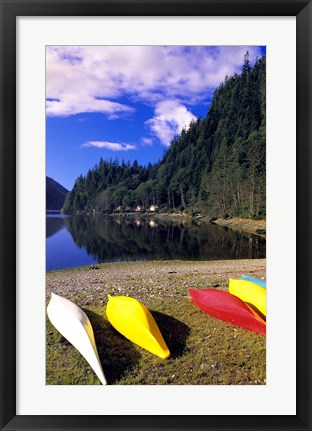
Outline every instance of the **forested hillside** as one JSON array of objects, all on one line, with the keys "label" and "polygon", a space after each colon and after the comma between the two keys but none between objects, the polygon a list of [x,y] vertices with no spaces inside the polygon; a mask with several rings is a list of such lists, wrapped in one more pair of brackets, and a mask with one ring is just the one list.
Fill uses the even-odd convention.
[{"label": "forested hillside", "polygon": [[227,213],[231,216],[258,218],[265,218],[266,139],[266,68],[265,57],[259,59],[251,68],[247,52],[245,57],[242,72],[231,77],[225,77],[224,81],[216,90],[207,116],[192,123],[175,138],[161,161],[155,165],[140,166],[136,161],[132,164],[123,162],[102,160],[84,176],[78,177],[72,191],[67,197],[63,208],[64,212],[92,212],[105,213],[115,211],[130,211],[136,208],[147,209],[153,204],[161,211],[171,212],[178,210],[197,212],[213,216],[222,216]]}]

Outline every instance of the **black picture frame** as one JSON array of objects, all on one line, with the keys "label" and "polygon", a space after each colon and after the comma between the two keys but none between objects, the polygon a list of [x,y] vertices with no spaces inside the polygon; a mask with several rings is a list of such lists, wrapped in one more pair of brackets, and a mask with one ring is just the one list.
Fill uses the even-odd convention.
[{"label": "black picture frame", "polygon": [[[311,404],[311,303],[311,146],[312,115],[311,104],[311,84],[312,70],[311,66],[312,10],[311,1],[289,0],[262,1],[258,0],[198,0],[142,1],[112,0],[66,0],[62,1],[0,0],[1,55],[1,99],[0,112],[1,116],[0,175],[0,241],[1,287],[0,291],[1,317],[1,364],[0,401],[1,430],[98,430],[175,430],[207,429],[226,430],[312,430]],[[297,209],[296,226],[297,242],[296,246],[297,298],[297,365],[296,386],[297,396],[296,415],[286,416],[146,416],[16,416],[16,236],[16,51],[16,16],[120,16],[296,16],[296,48],[297,98],[296,171],[296,205]]]}]

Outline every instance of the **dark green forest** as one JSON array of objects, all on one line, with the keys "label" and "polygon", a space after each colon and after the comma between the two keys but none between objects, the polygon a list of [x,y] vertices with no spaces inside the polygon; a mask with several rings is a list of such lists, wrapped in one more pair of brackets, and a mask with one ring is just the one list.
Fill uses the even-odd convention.
[{"label": "dark green forest", "polygon": [[246,218],[265,218],[266,150],[266,62],[265,57],[259,58],[251,68],[248,53],[245,54],[241,73],[226,78],[215,91],[207,116],[191,123],[187,129],[173,139],[168,150],[159,163],[140,166],[136,160],[133,163],[115,160],[104,161],[102,158],[96,166],[88,171],[87,175],[78,177],[72,190],[67,196],[63,208],[64,213],[109,213],[118,211],[149,210],[153,204],[159,212],[170,212],[183,211],[192,214],[200,213],[212,216],[238,216]]}]

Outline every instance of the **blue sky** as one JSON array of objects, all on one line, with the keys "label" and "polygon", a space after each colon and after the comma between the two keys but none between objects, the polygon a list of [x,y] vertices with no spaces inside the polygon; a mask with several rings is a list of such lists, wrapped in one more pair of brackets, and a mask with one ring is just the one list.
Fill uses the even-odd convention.
[{"label": "blue sky", "polygon": [[220,47],[186,46],[48,46],[46,53],[46,173],[71,191],[77,177],[81,174],[85,175],[100,159],[136,160],[144,165],[158,161],[169,147],[172,138],[193,120],[206,115],[215,89],[226,77],[240,72],[245,52],[249,51],[251,64],[258,58],[265,54],[265,47],[251,46],[224,46]]}]

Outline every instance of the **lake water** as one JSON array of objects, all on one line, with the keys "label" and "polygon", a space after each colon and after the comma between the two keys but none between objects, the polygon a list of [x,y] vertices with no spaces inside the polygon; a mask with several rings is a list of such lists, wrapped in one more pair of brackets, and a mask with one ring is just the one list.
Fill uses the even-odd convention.
[{"label": "lake water", "polygon": [[177,221],[163,220],[151,217],[140,217],[70,216],[65,216],[58,214],[47,214],[46,221],[46,267],[47,271],[81,266],[106,262],[125,261],[168,260],[174,259],[185,260],[209,260],[255,258],[265,258],[266,244],[265,239],[257,236],[240,233],[229,229],[211,224],[202,224],[179,218]]}]

